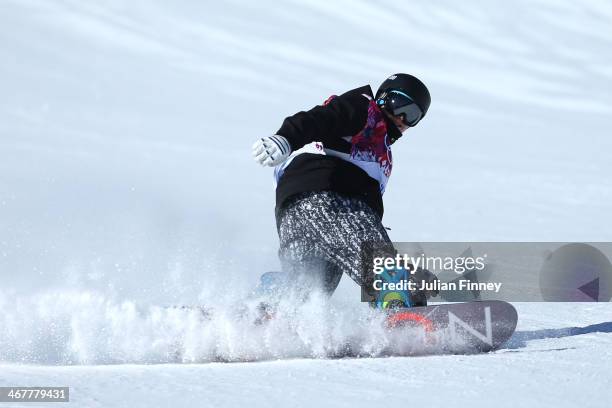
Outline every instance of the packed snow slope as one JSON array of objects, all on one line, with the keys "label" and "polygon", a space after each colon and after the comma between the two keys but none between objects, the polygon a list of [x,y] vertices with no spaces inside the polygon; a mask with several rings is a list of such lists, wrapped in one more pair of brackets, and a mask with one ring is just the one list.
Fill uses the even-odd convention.
[{"label": "packed snow slope", "polygon": [[[322,102],[327,97],[368,83],[375,88],[389,74],[402,71],[416,74],[430,87],[433,103],[425,120],[394,145],[394,171],[385,195],[385,223],[395,241],[611,241],[612,194],[609,127],[612,110],[612,5],[607,1],[424,2],[310,1],[260,2],[3,0],[0,9],[0,385],[71,385],[74,406],[233,405],[364,406],[383,401],[443,405],[508,406],[538,400],[544,406],[603,406],[612,395],[606,361],[610,361],[612,308],[607,304],[519,304],[519,331],[506,348],[491,355],[321,360],[350,339],[368,355],[378,357],[386,336],[362,321],[369,310],[358,302],[358,289],[346,278],[330,302],[316,302],[300,310],[289,329],[274,326],[261,336],[223,317],[205,329],[190,311],[165,306],[192,304],[233,305],[245,296],[263,270],[277,269],[272,170],[257,167],[249,155],[254,139],[275,133],[284,117]],[[248,360],[264,362],[220,364]]]},{"label": "packed snow slope", "polygon": [[517,308],[522,319],[517,333],[505,349],[490,354],[462,356],[395,357],[375,359],[311,359],[281,360],[253,363],[218,363],[179,365],[173,364],[145,365],[133,364],[94,366],[0,365],[0,384],[40,384],[71,387],[71,405],[82,407],[234,407],[238,406],[261,407],[280,406],[303,407],[370,407],[382,404],[394,406],[513,407],[520,406],[557,407],[608,407],[611,395],[612,380],[608,371],[612,355],[610,349],[611,321],[601,325],[601,316],[609,315],[609,304],[580,304],[581,316],[577,316],[575,304],[544,304],[537,308],[520,304]]}]

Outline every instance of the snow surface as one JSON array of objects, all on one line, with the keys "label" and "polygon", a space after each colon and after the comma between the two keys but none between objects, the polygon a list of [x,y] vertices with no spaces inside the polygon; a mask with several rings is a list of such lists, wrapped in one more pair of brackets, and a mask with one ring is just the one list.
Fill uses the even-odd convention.
[{"label": "snow surface", "polygon": [[[300,407],[323,406],[345,407],[370,406],[378,404],[432,406],[514,407],[520,405],[555,407],[565,406],[608,407],[612,380],[608,371],[612,355],[609,347],[612,327],[609,317],[609,304],[518,304],[520,322],[515,335],[503,350],[483,355],[371,358],[355,359],[296,359],[246,363],[81,365],[65,366],[0,364],[0,384],[40,384],[71,387],[71,405],[91,407],[124,406],[204,406],[225,407],[248,406],[291,406]],[[601,323],[606,315],[609,321]]]},{"label": "snow surface", "polygon": [[385,220],[395,241],[611,241],[612,194],[609,125],[612,112],[612,5],[605,1],[426,2],[309,1],[259,2],[15,0],[0,1],[0,328],[0,385],[70,385],[73,406],[336,406],[354,407],[387,403],[462,406],[608,406],[611,394],[612,309],[609,304],[519,304],[519,330],[505,348],[489,355],[324,359],[349,340],[366,354],[377,356],[387,338],[372,324],[363,324],[369,309],[355,302],[359,290],[346,278],[329,304],[313,301],[292,318],[290,329],[279,324],[256,333],[227,316],[216,318],[214,328],[204,327],[195,312],[166,306],[199,304],[232,305],[251,288],[262,271],[278,268],[271,171],[256,167],[249,154],[253,139],[273,133],[285,116],[320,103],[328,96],[368,83],[376,87],[390,72],[413,72],[428,84],[434,101],[426,119],[394,146],[394,172],[385,195]]}]

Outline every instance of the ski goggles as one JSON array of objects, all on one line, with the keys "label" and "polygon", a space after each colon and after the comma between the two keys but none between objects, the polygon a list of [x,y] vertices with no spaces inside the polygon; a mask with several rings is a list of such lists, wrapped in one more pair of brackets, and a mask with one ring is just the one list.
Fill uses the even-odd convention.
[{"label": "ski goggles", "polygon": [[411,127],[415,126],[423,116],[423,112],[410,96],[403,92],[395,90],[390,90],[385,98],[385,106],[389,113],[390,113],[394,116],[400,117],[405,126]]}]

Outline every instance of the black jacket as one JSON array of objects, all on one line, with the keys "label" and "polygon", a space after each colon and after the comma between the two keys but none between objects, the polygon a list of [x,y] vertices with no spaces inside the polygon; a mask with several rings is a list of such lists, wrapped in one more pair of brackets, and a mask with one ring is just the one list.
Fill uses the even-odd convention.
[{"label": "black jacket", "polygon": [[[350,196],[362,197],[382,218],[384,210],[379,183],[359,167],[338,157],[309,153],[303,153],[296,156],[284,170],[276,189],[276,204],[277,214],[289,198],[303,192],[330,190]],[[328,103],[313,108],[306,112],[302,111],[285,119],[281,127],[276,133],[287,138],[294,151],[312,142],[321,142],[326,149],[330,149],[343,153],[350,153],[351,143],[343,138],[355,135],[362,131],[366,125],[370,100],[362,94],[373,96],[370,86],[363,86],[331,99]],[[388,134],[394,139],[399,138],[401,133],[393,123],[385,117]]]}]

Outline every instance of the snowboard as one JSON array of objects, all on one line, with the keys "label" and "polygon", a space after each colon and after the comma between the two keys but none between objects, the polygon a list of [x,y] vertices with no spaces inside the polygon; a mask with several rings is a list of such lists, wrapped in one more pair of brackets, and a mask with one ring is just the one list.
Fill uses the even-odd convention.
[{"label": "snowboard", "polygon": [[[411,354],[465,354],[489,352],[500,348],[514,333],[517,323],[518,316],[515,308],[508,302],[494,300],[490,301],[476,301],[461,303],[438,304],[427,306],[392,310],[387,312],[386,322],[388,330],[400,333],[408,330],[415,338],[415,342],[410,343],[414,350]],[[409,349],[401,352],[410,352]]]},{"label": "snowboard", "polygon": [[[510,303],[496,300],[485,300],[431,305],[427,306],[386,310],[386,328],[391,335],[396,338],[398,345],[408,345],[413,348],[409,351],[402,346],[398,349],[390,348],[387,354],[442,354],[449,353],[464,354],[489,352],[500,348],[512,335],[516,328],[518,317],[516,310]],[[269,295],[286,286],[288,277],[283,272],[272,271],[262,274],[256,293]],[[410,336],[411,341],[407,342],[405,336]]]},{"label": "snowboard", "polygon": [[[362,340],[348,341],[346,345],[330,352],[328,358],[344,358],[405,356],[459,354],[473,354],[490,352],[499,349],[514,333],[517,323],[517,312],[511,304],[503,301],[470,301],[472,302],[439,304],[421,307],[405,308],[381,311],[372,316],[383,325],[385,342],[389,345],[373,354],[365,353],[358,347],[354,349],[354,344],[361,344]],[[273,314],[260,314],[256,317],[245,309],[236,311],[236,319],[244,324],[265,329],[268,322],[277,319]],[[200,306],[180,306],[180,309],[198,312],[203,321],[211,321],[215,316],[215,310]],[[382,321],[378,320],[375,316],[382,317]]]},{"label": "snowboard", "polygon": [[[444,354],[470,354],[490,352],[500,348],[514,333],[517,323],[517,311],[510,303],[496,300],[484,300],[459,303],[432,304],[428,306],[381,310],[370,317],[382,323],[388,347],[376,354],[380,356],[398,356]],[[279,295],[290,282],[286,274],[273,271],[262,275],[259,284],[254,292],[255,298]],[[276,319],[275,313],[261,308],[238,307],[232,311],[236,320],[242,324],[265,327],[268,322]],[[330,354],[329,358],[361,357],[363,353],[352,346],[353,341],[349,341],[346,346]],[[201,306],[182,306],[181,309],[194,310],[198,311],[203,321],[212,320],[216,314],[213,309]]]}]

